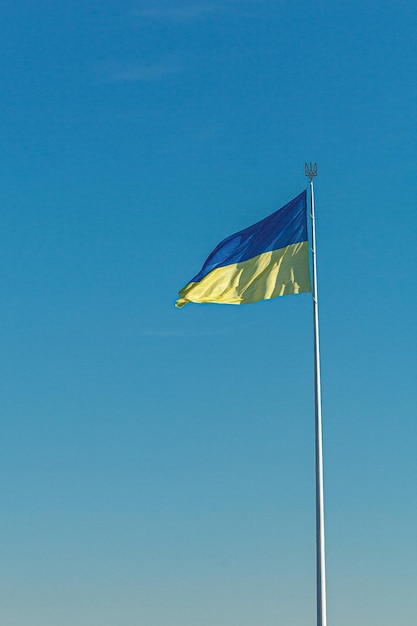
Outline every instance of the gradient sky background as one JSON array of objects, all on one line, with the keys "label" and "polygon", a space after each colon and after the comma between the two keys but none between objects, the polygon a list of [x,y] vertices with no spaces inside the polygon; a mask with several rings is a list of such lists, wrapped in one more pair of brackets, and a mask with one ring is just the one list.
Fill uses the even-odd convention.
[{"label": "gradient sky background", "polygon": [[1,49],[1,249],[0,620],[6,626],[313,626],[315,622],[314,434],[312,324],[310,295],[288,297],[245,307],[206,305],[174,309],[177,291],[198,271],[209,252],[222,238],[265,217],[305,189],[304,161],[317,161],[316,200],[322,358],[329,625],[343,626],[411,626],[417,619],[416,319],[417,15],[415,0],[309,1],[303,0],[39,1],[3,0],[0,9]]}]

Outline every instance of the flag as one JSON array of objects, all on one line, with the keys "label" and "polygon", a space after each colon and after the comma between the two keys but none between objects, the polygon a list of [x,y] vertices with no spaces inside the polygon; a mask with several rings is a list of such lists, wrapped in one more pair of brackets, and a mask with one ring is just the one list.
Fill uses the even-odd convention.
[{"label": "flag", "polygon": [[284,295],[311,292],[308,256],[307,209],[306,190],[294,199],[271,215],[241,231],[226,238],[210,254],[199,273],[180,291],[176,306],[180,308],[189,302],[200,303],[247,304]]}]

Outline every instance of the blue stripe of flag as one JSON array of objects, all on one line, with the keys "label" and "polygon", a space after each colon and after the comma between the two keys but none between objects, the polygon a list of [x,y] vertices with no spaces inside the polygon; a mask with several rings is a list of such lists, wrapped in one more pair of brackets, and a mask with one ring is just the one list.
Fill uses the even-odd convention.
[{"label": "blue stripe of flag", "polygon": [[225,266],[246,261],[265,252],[280,249],[292,244],[307,241],[306,191],[304,191],[294,199],[271,215],[251,226],[226,238],[214,249],[205,262],[201,270],[190,282],[198,282],[214,269]]}]

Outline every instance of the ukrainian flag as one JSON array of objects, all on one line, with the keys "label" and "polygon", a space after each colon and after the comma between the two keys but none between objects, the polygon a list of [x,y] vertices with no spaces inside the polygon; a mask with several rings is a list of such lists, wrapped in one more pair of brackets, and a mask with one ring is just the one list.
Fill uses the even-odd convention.
[{"label": "ukrainian flag", "polygon": [[308,256],[307,213],[306,190],[300,195],[271,215],[244,230],[230,236],[221,242],[208,257],[199,273],[180,291],[176,306],[180,308],[189,302],[200,303],[247,304],[284,295],[311,292]]}]

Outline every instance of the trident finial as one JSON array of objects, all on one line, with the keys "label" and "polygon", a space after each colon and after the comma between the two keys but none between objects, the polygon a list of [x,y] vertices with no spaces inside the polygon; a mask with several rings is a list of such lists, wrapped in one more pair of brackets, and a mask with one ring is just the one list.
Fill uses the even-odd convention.
[{"label": "trident finial", "polygon": [[312,164],[312,162],[309,163],[311,164],[305,163],[305,175],[309,177],[310,181],[311,182],[314,177],[317,176],[317,163]]}]

